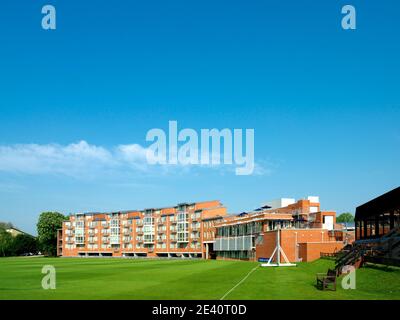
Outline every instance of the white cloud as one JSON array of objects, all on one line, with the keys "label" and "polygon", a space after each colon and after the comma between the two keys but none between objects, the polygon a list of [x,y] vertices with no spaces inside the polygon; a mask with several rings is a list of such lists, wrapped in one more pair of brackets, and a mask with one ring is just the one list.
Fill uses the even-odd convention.
[{"label": "white cloud", "polygon": [[96,169],[104,167],[113,167],[117,164],[112,153],[105,148],[92,145],[89,145],[85,140],[80,142],[71,144],[64,146],[57,144],[48,144],[44,145],[32,144],[18,144],[10,146],[0,146],[0,171],[34,174],[52,173],[59,174],[74,175],[79,174],[89,169]]},{"label": "white cloud", "polygon": [[[100,146],[92,145],[83,140],[77,143],[72,143],[67,145],[53,144],[18,144],[7,146],[0,146],[0,172],[6,172],[28,174],[51,174],[66,175],[81,178],[90,176],[94,177],[111,173],[115,173],[124,174],[137,172],[142,173],[171,174],[187,174],[195,167],[206,170],[208,168],[221,169],[221,173],[235,169],[235,165],[202,166],[192,165],[149,165],[146,157],[148,149],[138,144],[120,145],[111,148],[107,148]],[[269,174],[269,170],[262,168],[264,167],[256,164],[254,174],[259,175]]]}]

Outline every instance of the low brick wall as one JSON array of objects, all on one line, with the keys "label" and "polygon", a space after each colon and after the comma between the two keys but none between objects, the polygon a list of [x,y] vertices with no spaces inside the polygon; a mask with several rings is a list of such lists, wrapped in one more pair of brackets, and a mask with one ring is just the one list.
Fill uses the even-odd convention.
[{"label": "low brick wall", "polygon": [[[283,229],[281,232],[281,246],[287,257],[290,262],[297,262],[298,258],[304,261],[311,261],[320,258],[320,252],[332,253],[340,250],[343,246],[343,242],[337,242],[335,238],[325,229]],[[262,244],[256,246],[256,259],[261,258],[270,258],[276,246],[276,235],[277,231],[270,231],[264,233]],[[285,262],[283,257],[281,254],[281,262]],[[309,246],[304,246],[309,244]]]},{"label": "low brick wall", "polygon": [[342,249],[344,245],[343,246],[343,242],[308,242],[306,243],[299,243],[299,255],[302,260],[302,261],[307,262],[315,260],[320,258],[320,256],[321,252],[326,253],[333,253],[338,251]]}]

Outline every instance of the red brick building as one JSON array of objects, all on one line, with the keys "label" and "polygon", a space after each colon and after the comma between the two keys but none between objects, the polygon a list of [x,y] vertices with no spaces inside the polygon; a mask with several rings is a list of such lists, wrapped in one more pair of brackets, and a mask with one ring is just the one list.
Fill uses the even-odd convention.
[{"label": "red brick building", "polygon": [[59,231],[58,242],[59,255],[68,256],[155,257],[178,257],[215,259],[232,259],[255,260],[262,258],[270,258],[277,244],[277,233],[280,233],[280,245],[290,262],[311,261],[320,257],[321,252],[330,253],[340,250],[346,244],[341,225],[336,224],[336,214],[332,211],[321,211],[318,197],[309,197],[298,201],[291,199],[280,199],[265,205],[257,210],[237,215],[228,215],[225,207],[218,200],[193,203],[183,203],[173,207],[157,208],[106,213],[88,213],[71,215],[69,220],[64,222],[62,230]]},{"label": "red brick building", "polygon": [[88,213],[71,215],[69,220],[64,222],[62,230],[60,230],[58,240],[59,255],[66,256],[114,256],[119,257],[123,256],[142,257],[204,257],[206,252],[203,245],[205,234],[210,239],[214,236],[215,230],[212,225],[204,222],[226,216],[226,209],[218,200],[194,203],[183,203],[173,207],[147,209],[139,211],[134,210],[108,213]]},{"label": "red brick building", "polygon": [[[297,201],[290,199],[283,199],[271,202],[255,211],[241,214],[235,217],[224,218],[216,225],[217,231],[215,246],[217,259],[232,259],[255,260],[262,258],[268,259],[272,256],[277,245],[277,233],[279,232],[279,238],[280,246],[290,262],[311,261],[319,258],[322,253],[331,253],[341,250],[344,245],[344,235],[341,225],[336,224],[336,213],[332,211],[321,211],[318,197],[311,197]],[[284,263],[282,255],[279,261]],[[285,207],[278,207],[284,203]]]}]

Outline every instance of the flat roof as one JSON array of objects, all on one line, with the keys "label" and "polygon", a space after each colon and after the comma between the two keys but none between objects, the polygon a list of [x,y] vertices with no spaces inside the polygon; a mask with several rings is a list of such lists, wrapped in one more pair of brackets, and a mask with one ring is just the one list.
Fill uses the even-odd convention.
[{"label": "flat roof", "polygon": [[356,208],[356,212],[355,217],[356,220],[361,220],[368,217],[377,215],[382,213],[386,213],[400,208],[400,187],[398,187]]}]

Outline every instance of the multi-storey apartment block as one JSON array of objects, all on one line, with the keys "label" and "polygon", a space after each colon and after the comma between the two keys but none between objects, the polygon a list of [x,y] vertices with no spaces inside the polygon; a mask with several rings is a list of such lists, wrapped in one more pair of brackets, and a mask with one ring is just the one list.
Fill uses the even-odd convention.
[{"label": "multi-storey apartment block", "polygon": [[226,215],[226,208],[218,201],[209,201],[196,203],[182,203],[174,207],[146,209],[141,211],[134,210],[108,213],[84,213],[71,215],[69,220],[63,223],[63,227],[60,231],[58,244],[59,254],[65,256],[105,256],[160,257],[206,257],[208,250],[206,245],[204,245],[213,229],[209,227],[208,222],[213,219],[220,219]]}]

